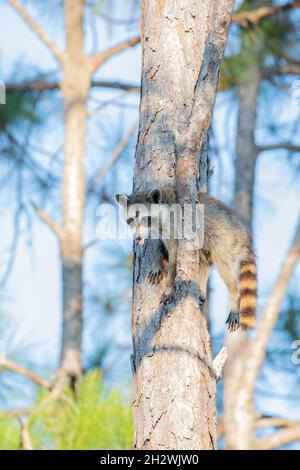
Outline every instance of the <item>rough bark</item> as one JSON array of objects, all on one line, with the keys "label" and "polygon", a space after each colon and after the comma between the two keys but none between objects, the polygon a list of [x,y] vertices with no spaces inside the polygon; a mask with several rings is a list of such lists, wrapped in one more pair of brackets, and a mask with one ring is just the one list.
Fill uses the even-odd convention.
[{"label": "rough bark", "polygon": [[[144,0],[142,12],[142,44],[143,52],[142,75],[142,92],[140,110],[140,124],[134,175],[134,193],[155,188],[177,187],[179,203],[194,203],[199,186],[205,189],[207,171],[199,171],[204,165],[201,159],[214,104],[219,68],[226,42],[233,1],[214,1],[202,0],[200,9],[199,2],[191,0],[176,1]],[[207,328],[204,315],[200,312],[199,303],[198,275],[199,265],[197,251],[188,240],[180,240],[177,261],[176,289],[167,302],[160,304],[164,283],[154,286],[150,285],[147,278],[149,271],[159,265],[160,259],[158,244],[155,240],[135,247],[132,326],[133,346],[135,447],[141,449],[216,449],[216,379],[213,369]]]}]

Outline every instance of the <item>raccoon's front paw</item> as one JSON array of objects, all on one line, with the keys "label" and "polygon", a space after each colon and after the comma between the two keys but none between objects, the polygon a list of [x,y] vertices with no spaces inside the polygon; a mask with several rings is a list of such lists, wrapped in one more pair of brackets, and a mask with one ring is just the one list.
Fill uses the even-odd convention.
[{"label": "raccoon's front paw", "polygon": [[237,312],[231,311],[227,319],[226,323],[228,326],[228,328],[229,332],[233,332],[237,330],[238,329],[240,325],[239,318],[239,313]]},{"label": "raccoon's front paw", "polygon": [[150,273],[148,275],[148,279],[151,284],[159,284],[161,281],[163,277],[163,273],[162,270],[157,270],[159,271],[150,271]]}]

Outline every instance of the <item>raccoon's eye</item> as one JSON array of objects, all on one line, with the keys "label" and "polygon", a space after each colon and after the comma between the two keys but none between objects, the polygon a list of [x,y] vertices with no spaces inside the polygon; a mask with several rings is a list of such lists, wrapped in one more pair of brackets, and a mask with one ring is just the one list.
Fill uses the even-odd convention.
[{"label": "raccoon's eye", "polygon": [[127,218],[127,224],[129,225],[135,220],[133,218],[129,218],[128,220]]}]

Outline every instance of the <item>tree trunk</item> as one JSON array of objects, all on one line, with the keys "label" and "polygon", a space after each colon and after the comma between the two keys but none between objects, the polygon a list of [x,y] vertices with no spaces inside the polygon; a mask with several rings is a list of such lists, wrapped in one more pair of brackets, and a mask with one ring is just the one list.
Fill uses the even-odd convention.
[{"label": "tree trunk", "polygon": [[[229,0],[217,1],[206,0],[201,2],[201,9],[195,0],[165,1],[143,0],[142,35],[143,60],[142,65],[142,91],[140,111],[140,124],[134,175],[134,194],[156,188],[176,187],[178,203],[195,204],[199,187],[206,189],[207,161],[203,161],[205,144],[214,104],[219,68],[226,43],[233,2]],[[188,239],[179,240],[177,263],[176,287],[171,297],[164,304],[160,304],[164,283],[154,286],[147,279],[148,273],[160,266],[160,254],[157,241],[149,240],[142,246],[135,246],[132,326],[133,344],[135,447],[141,449],[216,449],[216,382],[212,364],[208,333],[204,315],[200,312],[198,283],[199,269],[198,249]]]},{"label": "tree trunk", "polygon": [[[254,394],[255,386],[265,354],[265,349],[270,335],[277,319],[282,300],[295,264],[299,255],[292,248],[292,256],[288,256],[273,292],[263,314],[262,320],[258,326],[254,340],[250,342],[246,333],[241,330],[228,338],[229,356],[224,374],[224,433],[226,448],[234,450],[254,449],[257,444],[255,437],[255,423]],[[241,63],[244,65],[237,94],[239,103],[235,169],[234,209],[251,231],[253,218],[253,198],[257,153],[255,137],[257,109],[261,78],[261,65],[260,52],[263,46],[263,42],[258,32],[245,31],[242,36]],[[299,233],[293,243],[299,243]],[[267,5],[273,2],[266,0],[262,4]]]},{"label": "tree trunk", "polygon": [[63,74],[61,86],[64,108],[64,123],[65,129],[64,152],[64,167],[63,186],[61,254],[63,266],[63,333],[60,374],[63,379],[71,383],[77,380],[81,374],[81,355],[80,351],[82,327],[82,300],[83,284],[82,279],[83,247],[82,243],[85,194],[84,160],[86,129],[86,104],[91,78],[91,70],[88,62],[84,55],[83,32],[83,0],[65,0],[66,55],[62,64]]},{"label": "tree trunk", "polygon": [[[257,152],[256,151],[255,137],[257,104],[261,79],[259,57],[253,58],[244,74],[248,79],[239,85],[237,95],[239,103],[238,114],[238,122],[236,142],[235,177],[234,199],[233,208],[248,227],[252,231],[253,205],[253,198]],[[247,360],[245,356],[248,339],[246,332],[240,330],[233,335],[228,335],[229,356],[224,375],[224,425],[226,448],[231,449],[252,449],[254,420],[255,416],[251,397],[245,391],[246,384],[244,378],[244,365]],[[249,51],[241,49],[241,57]]]},{"label": "tree trunk", "polygon": [[[236,160],[235,164],[236,170],[235,176],[234,209],[251,231],[252,226],[253,206],[253,196],[255,176],[256,156],[255,136],[257,99],[259,94],[260,80],[260,72],[258,64],[251,63],[251,70],[249,70],[249,82],[240,85],[238,92],[239,107],[238,114],[238,122],[236,146]],[[243,378],[244,370],[244,364],[247,359],[245,355],[245,348],[248,342],[246,331],[240,330],[234,334],[228,336],[229,357],[225,368],[224,379],[224,423],[226,447],[230,449],[247,449],[252,447],[253,429],[255,416],[251,400],[243,387],[248,387]]]}]

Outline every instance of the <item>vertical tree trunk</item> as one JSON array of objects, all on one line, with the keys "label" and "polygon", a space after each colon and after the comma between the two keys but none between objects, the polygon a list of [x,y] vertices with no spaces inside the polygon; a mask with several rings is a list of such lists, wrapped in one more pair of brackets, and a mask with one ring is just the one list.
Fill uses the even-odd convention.
[{"label": "vertical tree trunk", "polygon": [[91,70],[84,55],[83,28],[83,8],[84,2],[80,0],[65,0],[66,54],[62,65],[63,69],[63,74],[61,87],[63,96],[65,136],[64,145],[64,166],[63,187],[61,252],[63,267],[63,335],[61,359],[61,377],[72,382],[77,380],[81,374],[81,355],[80,351],[82,326],[82,293],[83,289],[82,276],[83,250],[82,242],[85,193],[84,159],[86,128],[86,102],[90,85]]},{"label": "vertical tree trunk", "polygon": [[[255,137],[257,98],[259,93],[260,77],[259,68],[252,63],[251,74],[251,80],[247,83],[240,85],[238,92],[239,105],[236,150],[236,165],[234,201],[233,207],[250,230],[252,226],[253,199],[256,159]],[[226,446],[230,449],[247,449],[252,447],[253,429],[255,417],[252,402],[245,390],[246,384],[244,378],[244,367],[247,357],[245,357],[248,340],[246,332],[240,330],[233,335],[228,335],[229,356],[224,375],[224,421]]]},{"label": "vertical tree trunk", "polygon": [[[238,110],[238,122],[236,140],[235,178],[233,208],[252,233],[253,207],[253,199],[257,153],[255,137],[257,110],[261,78],[260,39],[257,32],[246,30],[242,35],[242,45],[240,54],[241,68],[237,96],[239,105]],[[230,449],[253,449],[255,415],[252,395],[247,392],[248,385],[245,376],[245,369],[248,359],[248,337],[246,332],[240,330],[233,335],[228,335],[229,356],[224,373],[224,432],[226,447]],[[261,2],[253,2],[253,8],[258,7]],[[264,5],[270,2],[265,0]]]},{"label": "vertical tree trunk", "polygon": [[[142,93],[140,111],[140,126],[134,175],[134,193],[156,188],[176,187],[179,204],[195,204],[199,187],[206,189],[207,161],[203,162],[203,149],[211,119],[215,97],[219,68],[226,42],[233,1],[228,0],[220,1],[203,0],[200,4],[193,0],[173,1],[143,0],[142,35],[143,60],[142,67]],[[144,449],[216,449],[216,386],[211,357],[208,333],[204,315],[200,312],[198,283],[199,267],[198,249],[186,239],[179,241],[177,264],[176,288],[172,296],[164,305],[160,305],[163,288],[162,284],[155,286],[149,285],[147,274],[161,263],[158,245],[155,239],[135,248],[132,325],[133,343],[135,448]]]}]

